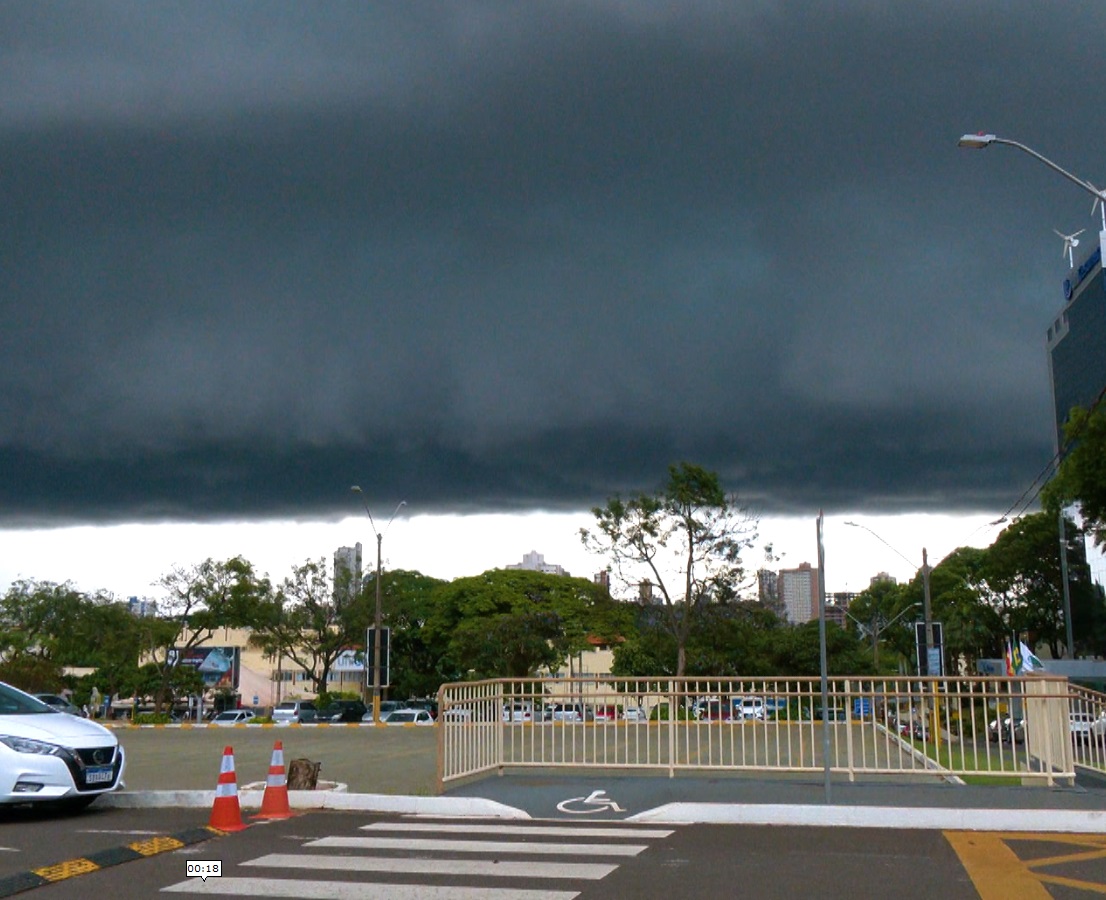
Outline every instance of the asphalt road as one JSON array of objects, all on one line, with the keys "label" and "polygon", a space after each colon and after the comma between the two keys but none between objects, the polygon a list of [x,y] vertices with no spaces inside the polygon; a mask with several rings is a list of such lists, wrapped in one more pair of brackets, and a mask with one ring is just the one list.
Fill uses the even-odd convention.
[{"label": "asphalt road", "polygon": [[[419,819],[350,812],[316,811],[279,821],[254,823],[247,830],[143,859],[70,876],[34,889],[30,896],[52,900],[65,898],[165,896],[162,891],[280,897],[392,900],[433,897],[443,900],[573,900],[648,900],[681,897],[771,900],[805,896],[836,900],[889,896],[901,900],[968,900],[1042,900],[1102,893],[1106,874],[1106,839],[1099,835],[1036,841],[1027,835],[926,831],[702,825],[632,827],[623,823]],[[126,830],[145,823],[137,810],[108,810],[71,819],[72,847],[89,842],[85,830],[94,825],[100,839],[111,826],[119,830],[115,840],[130,840]],[[218,861],[221,877],[204,881],[187,876],[187,861]]]}]

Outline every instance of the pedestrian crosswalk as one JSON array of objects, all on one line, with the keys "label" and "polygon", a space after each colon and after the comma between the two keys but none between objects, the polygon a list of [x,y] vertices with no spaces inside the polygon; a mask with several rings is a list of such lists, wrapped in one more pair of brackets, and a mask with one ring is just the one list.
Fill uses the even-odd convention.
[{"label": "pedestrian crosswalk", "polygon": [[198,895],[349,900],[531,900],[570,900],[657,842],[672,834],[672,830],[622,825],[556,824],[535,822],[439,821],[375,821],[351,832],[305,840],[296,852],[271,853],[246,861],[216,878],[192,878],[164,887],[163,891]]}]

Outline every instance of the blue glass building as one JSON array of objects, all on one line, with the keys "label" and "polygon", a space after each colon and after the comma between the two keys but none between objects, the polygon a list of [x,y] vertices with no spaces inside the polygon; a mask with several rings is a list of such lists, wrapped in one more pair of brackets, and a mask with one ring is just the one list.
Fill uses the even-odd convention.
[{"label": "blue glass building", "polygon": [[1101,255],[1102,249],[1100,244],[1072,271],[1064,282],[1065,305],[1050,325],[1047,332],[1050,377],[1053,397],[1057,448],[1064,447],[1063,426],[1074,406],[1091,408],[1106,389],[1106,285],[1104,281]]}]

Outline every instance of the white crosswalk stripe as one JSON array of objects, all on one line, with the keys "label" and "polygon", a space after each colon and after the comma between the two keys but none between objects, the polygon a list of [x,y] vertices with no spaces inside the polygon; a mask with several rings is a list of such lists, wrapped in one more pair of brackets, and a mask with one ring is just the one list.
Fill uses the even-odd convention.
[{"label": "white crosswalk stripe", "polygon": [[[201,895],[346,900],[415,900],[573,900],[586,884],[595,882],[613,873],[622,860],[632,858],[648,848],[647,840],[662,840],[673,833],[668,829],[534,823],[509,824],[469,821],[433,822],[406,821],[376,822],[359,827],[360,835],[333,835],[303,842],[301,853],[272,853],[243,862],[237,871],[203,881],[195,877],[166,887],[163,891]],[[510,886],[504,879],[547,884],[549,888]],[[349,880],[360,875],[385,877],[388,881]],[[300,874],[310,869],[311,878],[282,878],[280,874]],[[339,853],[318,852],[327,849],[343,851]]]}]

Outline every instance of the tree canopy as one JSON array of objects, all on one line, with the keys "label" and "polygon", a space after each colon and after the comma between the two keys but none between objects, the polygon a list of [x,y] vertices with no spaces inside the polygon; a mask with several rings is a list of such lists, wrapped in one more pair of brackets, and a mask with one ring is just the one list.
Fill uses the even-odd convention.
[{"label": "tree canopy", "polygon": [[584,546],[609,558],[614,572],[627,585],[638,585],[647,581],[659,591],[664,626],[675,641],[675,674],[682,677],[687,669],[687,644],[698,612],[709,603],[726,603],[735,599],[745,575],[740,554],[757,538],[757,520],[733,496],[725,494],[717,474],[687,462],[669,466],[667,482],[655,493],[641,493],[626,499],[617,496],[609,498],[605,506],[594,508],[595,530],[581,529]]},{"label": "tree canopy", "polygon": [[585,579],[524,570],[496,569],[475,577],[456,579],[434,591],[433,608],[425,627],[429,641],[443,644],[450,659],[467,677],[529,677],[542,668],[557,672],[568,657],[588,647],[587,638],[593,635],[604,641],[615,641],[630,624],[629,609],[612,601],[606,588]]}]

